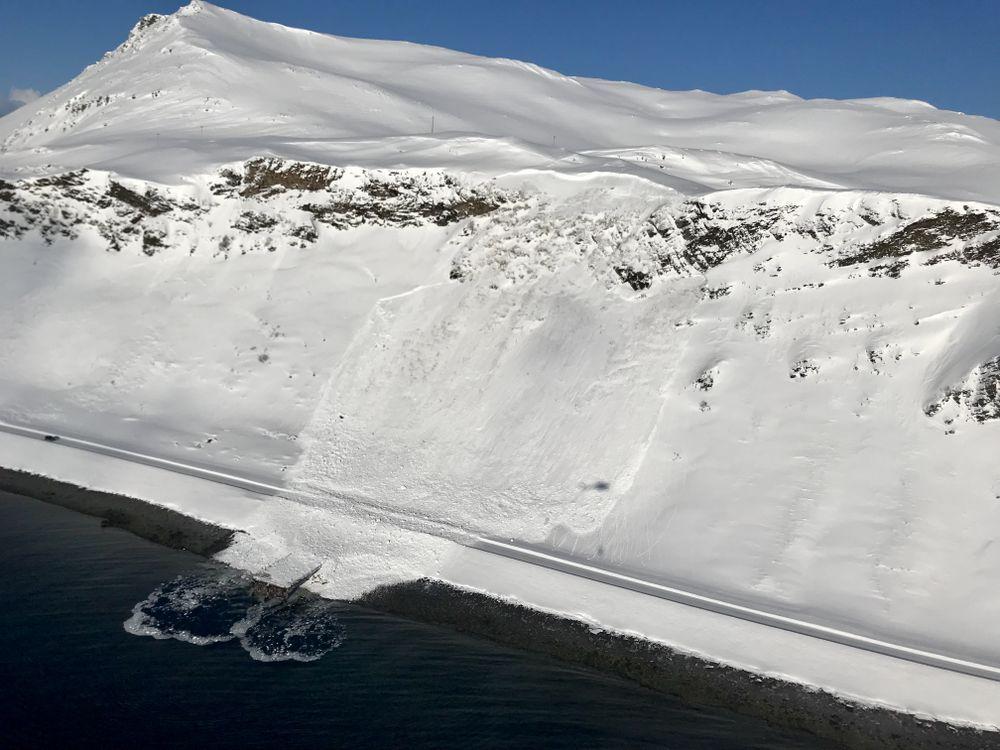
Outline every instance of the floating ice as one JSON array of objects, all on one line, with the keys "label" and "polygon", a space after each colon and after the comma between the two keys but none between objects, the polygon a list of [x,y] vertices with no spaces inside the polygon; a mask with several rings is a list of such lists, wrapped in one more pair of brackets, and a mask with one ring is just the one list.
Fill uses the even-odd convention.
[{"label": "floating ice", "polygon": [[249,577],[234,570],[211,564],[205,564],[158,587],[134,607],[132,616],[124,623],[125,630],[131,634],[162,639],[170,638],[201,646],[237,639],[253,659],[266,662],[285,661],[313,662],[343,643],[344,628],[336,616],[336,605],[324,600],[297,596],[289,600],[282,594],[261,602]]},{"label": "floating ice", "polygon": [[207,564],[157,587],[147,598],[135,605],[132,616],[124,622],[124,629],[131,634],[162,639],[172,638],[197,645],[205,645],[232,640],[235,636],[231,631],[232,626],[243,618],[254,603],[249,578],[233,570]]},{"label": "floating ice", "polygon": [[270,607],[265,604],[254,608],[244,622],[234,625],[232,631],[253,659],[268,662],[292,660],[302,662],[315,661],[343,643],[344,629],[336,614],[336,606],[322,599],[305,599],[299,598]]}]

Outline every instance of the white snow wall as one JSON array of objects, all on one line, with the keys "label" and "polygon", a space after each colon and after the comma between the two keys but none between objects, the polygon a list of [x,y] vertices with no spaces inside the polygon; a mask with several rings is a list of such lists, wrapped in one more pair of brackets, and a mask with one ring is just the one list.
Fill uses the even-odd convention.
[{"label": "white snow wall", "polygon": [[[595,279],[593,258],[567,247],[549,254],[533,250],[535,273],[520,273],[517,244],[483,255],[494,267],[462,283],[440,283],[380,302],[333,375],[305,436],[294,480],[309,490],[359,493],[375,502],[486,534],[549,544],[587,559],[780,612],[962,657],[998,664],[1000,649],[993,635],[1000,611],[993,585],[1000,573],[1000,470],[995,459],[1000,423],[946,422],[927,416],[926,406],[974,366],[997,353],[996,278],[987,268],[913,263],[898,279],[829,265],[830,257],[806,236],[769,241],[754,255],[734,256],[702,275],[664,277],[641,294]],[[821,216],[860,201],[859,194],[812,194],[802,211]],[[906,199],[901,212],[913,218],[928,209],[926,199]],[[563,231],[554,229],[544,247],[558,247]],[[748,195],[719,198],[745,206]],[[714,298],[704,291],[721,287],[730,291]]]}]

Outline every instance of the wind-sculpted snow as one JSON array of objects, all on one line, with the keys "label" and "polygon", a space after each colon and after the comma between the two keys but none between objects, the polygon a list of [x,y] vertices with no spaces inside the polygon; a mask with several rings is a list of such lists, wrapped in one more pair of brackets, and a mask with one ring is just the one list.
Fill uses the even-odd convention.
[{"label": "wind-sculpted snow", "polygon": [[[948,389],[942,398],[927,408],[926,412],[929,417],[937,417],[946,425],[951,426],[957,418],[982,422],[1000,419],[1000,355],[974,368],[963,383]],[[946,434],[954,434],[955,428],[950,428]]]},{"label": "wind-sculpted snow", "polygon": [[174,184],[222,165],[268,154],[294,160],[384,168],[424,166],[499,174],[515,169],[548,169],[581,174],[598,171],[635,174],[690,194],[732,188],[788,186],[920,193],[961,200],[1000,201],[1000,124],[993,120],[939,110],[923,102],[898,99],[804,100],[786,91],[751,91],[722,96],[702,91],[672,92],[625,83],[569,76],[516,61],[485,58],[429,46],[328,36],[264,23],[196,1],[172,15],[144,17],[123,44],[65,86],[0,120],[0,177],[46,174],[85,167]]}]

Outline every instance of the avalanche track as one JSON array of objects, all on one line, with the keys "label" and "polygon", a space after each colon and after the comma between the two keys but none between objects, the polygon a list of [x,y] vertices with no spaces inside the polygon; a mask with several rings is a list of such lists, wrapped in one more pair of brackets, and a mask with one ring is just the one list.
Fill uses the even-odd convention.
[{"label": "avalanche track", "polygon": [[[921,650],[810,622],[802,621],[641,578],[534,546],[476,536],[473,532],[399,512],[358,498],[341,497],[337,499],[363,507],[366,512],[378,514],[410,526],[486,552],[693,607],[718,614],[751,622],[953,672],[1000,682],[1000,666],[973,662],[934,652]],[[305,493],[205,467],[191,465],[77,437],[57,436],[29,427],[0,423],[0,432],[50,442],[77,449],[157,468],[269,496],[282,496],[306,503],[312,498]]]},{"label": "avalanche track", "polygon": [[321,566],[309,584],[324,597],[352,600],[416,581],[434,581],[673,648],[702,659],[901,712],[996,728],[999,702],[1000,463],[1000,123],[902,99],[806,100],[785,91],[679,92],[560,74],[531,64],[397,42],[349,39],[267,24],[196,0],[174,14],[143,17],[123,43],[62,87],[0,119],[0,423],[31,426],[0,431],[5,467],[156,504],[236,533],[222,561],[269,580]]}]

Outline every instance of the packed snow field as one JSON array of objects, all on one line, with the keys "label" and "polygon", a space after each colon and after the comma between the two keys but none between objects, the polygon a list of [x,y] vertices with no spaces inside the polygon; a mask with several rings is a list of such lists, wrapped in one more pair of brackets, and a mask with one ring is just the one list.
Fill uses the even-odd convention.
[{"label": "packed snow field", "polygon": [[[444,574],[460,552],[443,528],[520,541],[776,612],[997,666],[1000,473],[995,457],[1000,422],[1000,123],[901,100],[804,100],[782,91],[717,96],[569,77],[534,66],[403,43],[343,39],[266,24],[199,2],[168,16],[144,18],[123,45],[68,84],[0,122],[0,420],[83,437],[288,486],[298,494],[252,504],[228,520],[244,532],[225,559],[252,571],[321,567],[309,585],[331,597],[355,597],[378,584]],[[220,508],[177,499],[184,511],[219,521]],[[900,705],[891,693],[858,696]],[[594,618],[583,602],[569,613]]]}]

